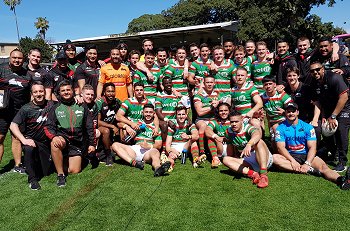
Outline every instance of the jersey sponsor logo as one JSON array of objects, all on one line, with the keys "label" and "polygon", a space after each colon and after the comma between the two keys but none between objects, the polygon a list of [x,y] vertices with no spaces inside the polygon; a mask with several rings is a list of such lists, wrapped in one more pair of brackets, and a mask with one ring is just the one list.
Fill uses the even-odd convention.
[{"label": "jersey sponsor logo", "polygon": [[82,115],[83,113],[83,111],[77,110],[75,112],[76,115]]},{"label": "jersey sponsor logo", "polygon": [[58,76],[58,75],[54,77],[54,81],[58,81],[58,80],[60,76]]},{"label": "jersey sponsor logo", "polygon": [[64,111],[58,111],[57,114],[57,118],[65,118],[66,116]]},{"label": "jersey sponsor logo", "polygon": [[179,104],[176,102],[173,102],[169,103],[163,103],[163,108],[166,107],[170,107],[174,108]]},{"label": "jersey sponsor logo", "polygon": [[35,72],[34,76],[37,77],[41,77],[41,74],[39,72]]},{"label": "jersey sponsor logo", "polygon": [[114,110],[108,110],[106,114],[108,117],[115,114]]},{"label": "jersey sponsor logo", "polygon": [[305,150],[305,146],[302,144],[298,144],[300,145],[288,145],[288,150],[295,151],[300,151],[298,152]]},{"label": "jersey sponsor logo", "polygon": [[43,122],[47,120],[47,117],[45,116],[39,116],[36,121],[38,123],[39,123]]},{"label": "jersey sponsor logo", "polygon": [[286,137],[286,141],[298,141],[303,142],[305,140],[305,136],[294,136],[292,137]]},{"label": "jersey sponsor logo", "polygon": [[23,87],[22,83],[19,81],[18,81],[14,78],[9,80],[9,85],[13,85],[21,87]]},{"label": "jersey sponsor logo", "polygon": [[311,129],[310,132],[312,138],[316,137],[315,129]]},{"label": "jersey sponsor logo", "polygon": [[275,139],[280,139],[281,137],[280,133],[281,132],[277,131],[275,133]]}]

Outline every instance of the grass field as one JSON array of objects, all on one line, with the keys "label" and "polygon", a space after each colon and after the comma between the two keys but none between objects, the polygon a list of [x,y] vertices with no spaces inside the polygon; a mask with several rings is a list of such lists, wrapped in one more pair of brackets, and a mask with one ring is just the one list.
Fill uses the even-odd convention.
[{"label": "grass field", "polygon": [[0,230],[145,230],[348,230],[350,226],[350,191],[342,191],[333,184],[323,179],[304,175],[269,172],[270,186],[261,190],[252,185],[250,179],[235,177],[224,165],[212,171],[209,162],[205,163],[203,168],[193,169],[188,160],[185,166],[177,163],[175,169],[169,176],[154,178],[152,169],[148,164],[143,171],[130,167],[119,162],[112,167],[101,166],[92,170],[89,165],[80,175],[70,175],[67,179],[67,186],[63,188],[57,188],[55,174],[41,180],[42,189],[38,191],[31,191],[27,185],[27,176],[5,171],[13,164],[9,141],[7,139],[4,158],[0,166],[0,185],[1,191]]}]

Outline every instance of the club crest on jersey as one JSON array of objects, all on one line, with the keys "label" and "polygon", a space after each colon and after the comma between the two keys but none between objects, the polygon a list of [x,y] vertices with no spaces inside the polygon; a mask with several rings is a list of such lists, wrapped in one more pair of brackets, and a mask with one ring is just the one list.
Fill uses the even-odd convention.
[{"label": "club crest on jersey", "polygon": [[22,83],[18,81],[14,78],[9,80],[9,85],[13,85],[21,87],[23,87]]}]

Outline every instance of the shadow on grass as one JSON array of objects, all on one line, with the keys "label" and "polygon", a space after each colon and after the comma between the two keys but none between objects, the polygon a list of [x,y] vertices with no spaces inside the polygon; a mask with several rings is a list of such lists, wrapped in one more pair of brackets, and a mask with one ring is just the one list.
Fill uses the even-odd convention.
[{"label": "shadow on grass", "polygon": [[225,174],[231,176],[233,176],[233,180],[237,179],[241,179],[242,177],[242,175],[238,173],[236,173],[228,169],[224,169],[226,170],[220,170],[220,173]]},{"label": "shadow on grass", "polygon": [[10,172],[12,170],[15,165],[15,163],[13,159],[11,159],[0,171],[0,175],[6,173],[6,172]]}]

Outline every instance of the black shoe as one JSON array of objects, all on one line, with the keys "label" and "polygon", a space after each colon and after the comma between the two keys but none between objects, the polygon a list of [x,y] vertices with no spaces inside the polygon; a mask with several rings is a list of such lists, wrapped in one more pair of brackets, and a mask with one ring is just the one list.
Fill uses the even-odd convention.
[{"label": "black shoe", "polygon": [[114,162],[113,160],[113,156],[111,154],[107,156],[106,159],[106,166],[112,166]]},{"label": "black shoe", "polygon": [[349,190],[350,188],[350,168],[348,168],[344,177],[344,179],[341,185],[341,189],[344,190]]},{"label": "black shoe", "polygon": [[145,169],[144,168],[144,162],[140,161],[136,161],[135,167],[140,169],[141,170]]},{"label": "black shoe", "polygon": [[89,163],[90,163],[92,167],[91,168],[93,169],[98,167],[99,163],[99,161],[96,155],[93,153],[94,154],[89,154],[88,159],[89,159]]},{"label": "black shoe", "polygon": [[19,173],[22,174],[26,174],[26,172],[24,167],[21,163],[20,165],[16,166],[13,168],[13,172]]},{"label": "black shoe", "polygon": [[65,187],[66,185],[66,176],[62,174],[59,174],[57,177],[57,186],[60,187]]},{"label": "black shoe", "polygon": [[307,173],[311,175],[317,176],[320,177],[322,176],[322,174],[318,169],[311,167],[310,167]]},{"label": "black shoe", "polygon": [[33,180],[29,183],[29,187],[33,190],[40,190],[41,188],[41,187],[38,181],[37,180]]},{"label": "black shoe", "polygon": [[156,177],[163,176],[169,169],[171,164],[168,160],[167,162],[163,163],[161,166],[156,169],[155,168],[154,175]]},{"label": "black shoe", "polygon": [[333,170],[339,173],[340,171],[340,173],[346,170],[348,168],[341,163],[338,163],[337,166],[334,167]]}]

